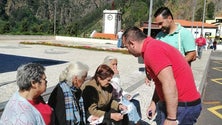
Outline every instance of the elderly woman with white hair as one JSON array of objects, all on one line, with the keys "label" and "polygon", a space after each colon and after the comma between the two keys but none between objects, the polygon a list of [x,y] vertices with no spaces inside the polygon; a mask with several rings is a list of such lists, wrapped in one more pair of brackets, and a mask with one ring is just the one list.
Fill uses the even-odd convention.
[{"label": "elderly woman with white hair", "polygon": [[[122,87],[121,89],[121,84],[119,72],[117,68],[118,61],[117,58],[116,58],[112,56],[106,56],[104,59],[103,63],[109,66],[114,72],[114,74],[111,80],[111,84],[113,87],[113,92],[112,92],[114,99],[122,103],[128,107],[128,111],[127,113],[129,118],[130,124],[136,124],[138,125],[141,118],[140,106],[139,101],[131,98],[133,97],[128,97],[130,95],[126,93],[128,92],[123,91]],[[128,96],[124,96],[127,95],[129,95]]]},{"label": "elderly woman with white hair", "polygon": [[52,92],[49,98],[48,103],[54,110],[55,114],[55,125],[85,125],[86,123],[85,111],[84,108],[82,96],[82,92],[80,88],[81,86],[84,82],[87,75],[89,69],[87,65],[80,62],[75,62],[77,63],[72,63],[65,68],[62,72],[59,77],[59,82]]}]

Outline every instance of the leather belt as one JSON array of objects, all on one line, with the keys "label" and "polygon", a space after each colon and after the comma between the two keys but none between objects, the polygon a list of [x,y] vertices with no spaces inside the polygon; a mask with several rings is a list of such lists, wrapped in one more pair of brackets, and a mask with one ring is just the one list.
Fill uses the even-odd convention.
[{"label": "leather belt", "polygon": [[184,107],[189,106],[193,106],[197,105],[201,103],[201,99],[199,97],[199,99],[189,102],[178,102],[178,106]]}]

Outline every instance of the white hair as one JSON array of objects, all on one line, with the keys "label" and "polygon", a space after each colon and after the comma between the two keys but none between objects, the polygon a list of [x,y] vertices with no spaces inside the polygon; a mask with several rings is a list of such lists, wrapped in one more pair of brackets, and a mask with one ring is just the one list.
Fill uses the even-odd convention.
[{"label": "white hair", "polygon": [[106,65],[110,66],[111,61],[113,60],[117,60],[118,59],[112,56],[106,56],[104,59],[103,64],[107,64]]},{"label": "white hair", "polygon": [[67,66],[62,72],[59,77],[59,82],[65,81],[71,86],[72,84],[72,80],[74,76],[77,76],[78,79],[80,79],[85,75],[87,74],[89,69],[88,65],[84,64],[80,62],[74,62],[76,63],[72,63]]}]

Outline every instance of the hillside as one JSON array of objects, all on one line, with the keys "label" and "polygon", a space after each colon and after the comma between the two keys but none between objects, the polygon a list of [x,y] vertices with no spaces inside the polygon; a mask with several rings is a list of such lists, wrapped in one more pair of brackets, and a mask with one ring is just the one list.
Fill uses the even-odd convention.
[{"label": "hillside", "polygon": [[[0,34],[33,34],[52,35],[55,33],[58,35],[85,36],[87,37],[93,30],[102,31],[103,11],[105,9],[116,9],[121,10],[122,14],[122,27],[125,28],[134,25],[139,26],[142,21],[147,21],[148,17],[149,3],[147,3],[147,0],[0,0]],[[164,5],[171,9],[175,19],[182,19],[191,20],[194,5],[193,0],[153,0],[153,14],[157,8]],[[215,16],[222,16],[222,0],[207,0],[206,9],[206,19],[211,19]],[[202,20],[203,0],[196,0],[195,13],[195,20]]]}]

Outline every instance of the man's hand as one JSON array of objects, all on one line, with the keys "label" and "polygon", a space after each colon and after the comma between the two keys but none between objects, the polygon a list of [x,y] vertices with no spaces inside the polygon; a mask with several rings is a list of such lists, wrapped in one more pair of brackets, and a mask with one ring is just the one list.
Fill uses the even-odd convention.
[{"label": "man's hand", "polygon": [[148,108],[147,109],[147,114],[146,115],[148,119],[151,119],[155,116],[156,112],[156,105],[154,101],[151,101],[151,102]]}]

